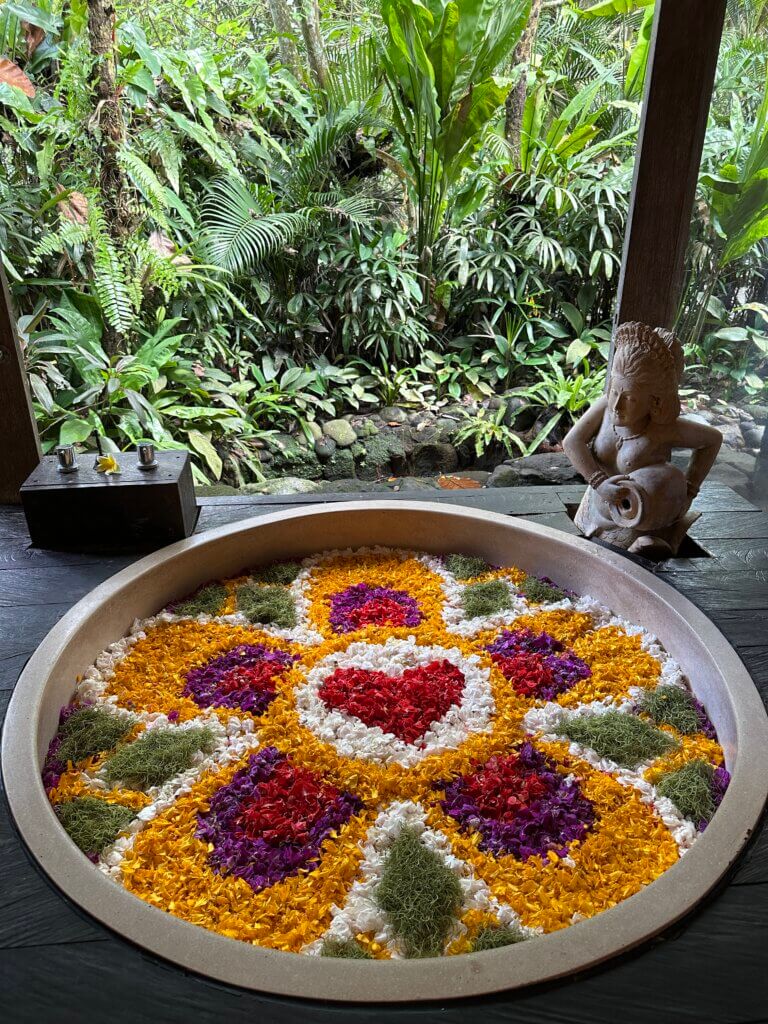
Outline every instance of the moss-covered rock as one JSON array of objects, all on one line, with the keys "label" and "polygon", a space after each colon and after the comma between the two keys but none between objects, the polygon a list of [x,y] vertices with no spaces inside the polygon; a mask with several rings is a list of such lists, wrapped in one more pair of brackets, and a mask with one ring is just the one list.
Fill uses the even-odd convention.
[{"label": "moss-covered rock", "polygon": [[355,460],[352,451],[348,448],[337,448],[324,465],[324,477],[329,480],[334,480],[347,478],[351,478],[355,476]]}]

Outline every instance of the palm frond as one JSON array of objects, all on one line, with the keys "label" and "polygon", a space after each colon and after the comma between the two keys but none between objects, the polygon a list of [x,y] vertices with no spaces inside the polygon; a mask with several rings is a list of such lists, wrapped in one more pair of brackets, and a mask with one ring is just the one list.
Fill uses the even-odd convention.
[{"label": "palm frond", "polygon": [[312,210],[300,209],[290,212],[263,212],[257,200],[241,180],[229,177],[219,177],[211,183],[202,210],[205,232],[203,243],[207,258],[213,265],[240,275],[262,262],[309,230],[312,219]]},{"label": "palm frond", "polygon": [[352,106],[335,116],[328,115],[318,119],[313,126],[285,183],[284,192],[287,200],[294,206],[305,205],[310,191],[323,188],[335,163],[343,153],[346,143],[353,138],[366,119],[360,108]]},{"label": "palm frond", "polygon": [[372,105],[375,100],[380,98],[380,93],[383,82],[383,74],[375,38],[368,36],[357,41],[351,48],[345,47],[337,54],[331,54],[331,58],[325,91],[326,109],[340,111],[354,104],[364,107]]}]

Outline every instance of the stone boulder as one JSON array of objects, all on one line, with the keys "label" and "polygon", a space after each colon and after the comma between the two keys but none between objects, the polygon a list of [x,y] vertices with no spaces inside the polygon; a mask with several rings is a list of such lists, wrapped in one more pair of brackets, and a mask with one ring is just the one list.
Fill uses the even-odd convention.
[{"label": "stone boulder", "polygon": [[357,439],[357,435],[354,429],[347,419],[338,419],[329,421],[323,426],[323,433],[334,441],[338,447],[343,448],[351,446]]},{"label": "stone boulder", "polygon": [[[584,482],[577,471],[573,468],[564,452],[544,453],[508,460],[494,471],[488,485],[498,487],[505,486],[544,485],[550,484],[563,485]],[[512,470],[512,473],[501,473],[502,469]]]}]

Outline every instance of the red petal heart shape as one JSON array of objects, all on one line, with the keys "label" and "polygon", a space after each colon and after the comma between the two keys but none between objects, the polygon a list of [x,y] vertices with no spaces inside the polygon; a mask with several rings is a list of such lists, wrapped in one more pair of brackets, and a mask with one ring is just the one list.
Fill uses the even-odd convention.
[{"label": "red petal heart shape", "polygon": [[350,667],[337,669],[321,684],[319,696],[328,707],[358,718],[369,727],[377,726],[407,743],[415,744],[433,723],[443,717],[449,709],[460,701],[465,681],[461,670],[444,658],[419,667],[405,669],[401,675],[391,675],[380,671]]}]

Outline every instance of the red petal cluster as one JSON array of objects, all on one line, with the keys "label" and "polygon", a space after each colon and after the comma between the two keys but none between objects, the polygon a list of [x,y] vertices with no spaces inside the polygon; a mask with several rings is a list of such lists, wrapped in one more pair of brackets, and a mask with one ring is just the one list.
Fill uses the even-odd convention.
[{"label": "red petal cluster", "polygon": [[416,668],[406,669],[400,676],[392,676],[380,671],[354,668],[339,668],[323,682],[318,694],[327,706],[358,718],[370,727],[376,726],[408,743],[415,743],[428,729],[433,722],[443,717],[451,707],[459,702],[464,686],[464,675],[455,665],[444,659]]},{"label": "red petal cluster", "polygon": [[275,693],[276,681],[282,670],[282,665],[267,662],[263,662],[252,665],[238,665],[231,669],[219,679],[217,689],[219,693],[230,693],[234,691],[250,689],[256,691],[265,690]]},{"label": "red petal cluster", "polygon": [[531,801],[545,796],[548,790],[547,781],[532,771],[515,753],[506,757],[493,757],[476,773],[465,778],[463,789],[465,798],[472,802],[481,816],[503,822],[511,822],[521,810],[529,805]]},{"label": "red petal cluster", "polygon": [[347,621],[352,629],[359,629],[366,625],[381,625],[402,626],[408,624],[409,608],[389,597],[379,597],[370,600],[360,607],[350,610],[347,617]]},{"label": "red petal cluster", "polygon": [[547,687],[552,687],[555,683],[554,676],[539,654],[522,652],[509,656],[493,654],[492,659],[519,695],[526,697],[535,697]]},{"label": "red petal cluster", "polygon": [[301,844],[308,841],[311,830],[327,812],[327,807],[341,795],[338,789],[323,782],[308,770],[296,767],[286,760],[277,765],[269,779],[259,785],[258,801],[244,808],[235,826],[250,840],[261,839],[271,845],[292,844]]}]

